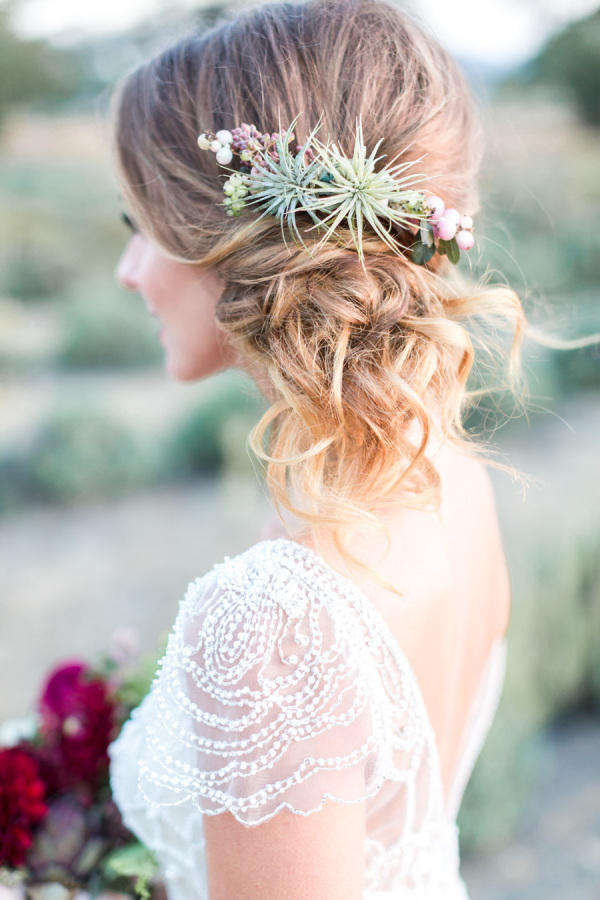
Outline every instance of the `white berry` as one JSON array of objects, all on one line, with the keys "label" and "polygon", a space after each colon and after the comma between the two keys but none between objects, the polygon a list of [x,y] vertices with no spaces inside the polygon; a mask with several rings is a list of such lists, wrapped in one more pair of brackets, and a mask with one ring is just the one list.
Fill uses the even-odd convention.
[{"label": "white berry", "polygon": [[228,130],[225,129],[217,131],[216,136],[217,140],[224,144],[230,144],[233,140],[233,134]]},{"label": "white berry", "polygon": [[462,215],[454,208],[447,208],[444,212],[444,218],[455,222],[457,228],[462,217]]},{"label": "white berry", "polygon": [[426,204],[432,211],[430,217],[429,217],[431,221],[438,221],[444,213],[445,207],[443,199],[436,195],[432,195],[425,200]]},{"label": "white berry", "polygon": [[210,149],[214,152],[216,153],[222,146],[221,142],[217,140],[213,140],[210,144]]},{"label": "white berry", "polygon": [[228,146],[222,146],[217,150],[216,155],[217,162],[222,165],[227,165],[233,159],[233,154],[231,150]]},{"label": "white berry", "polygon": [[473,247],[474,243],[474,238],[471,232],[467,230],[459,230],[456,235],[456,242],[459,248],[459,249],[467,251]]},{"label": "white berry", "polygon": [[444,240],[451,240],[455,236],[457,228],[456,223],[452,217],[446,217],[447,210],[443,217],[439,219],[437,223],[438,235]]},{"label": "white berry", "polygon": [[473,221],[471,216],[466,215],[461,218],[459,225],[463,229],[468,230],[472,229]]},{"label": "white berry", "polygon": [[198,136],[197,142],[200,149],[206,150],[211,148],[211,141],[207,138],[205,133],[203,133]]}]

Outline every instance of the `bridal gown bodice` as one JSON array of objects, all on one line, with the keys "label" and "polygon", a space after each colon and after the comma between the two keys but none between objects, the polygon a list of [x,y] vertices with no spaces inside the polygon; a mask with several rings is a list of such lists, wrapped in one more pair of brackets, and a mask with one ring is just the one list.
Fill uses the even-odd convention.
[{"label": "bridal gown bodice", "polygon": [[218,564],[188,586],[150,690],[109,747],[111,786],[126,825],[157,856],[170,900],[209,900],[203,834],[203,816],[228,811],[250,828],[285,809],[304,816],[321,808],[327,799],[345,803],[366,801],[365,900],[464,900],[469,896],[459,872],[457,815],[462,795],[496,710],[505,673],[506,638],[495,641],[470,712],[451,789],[445,798],[435,737],[417,681],[407,659],[375,605],[351,580],[335,571],[314,550],[287,538],[260,541],[245,551]]}]

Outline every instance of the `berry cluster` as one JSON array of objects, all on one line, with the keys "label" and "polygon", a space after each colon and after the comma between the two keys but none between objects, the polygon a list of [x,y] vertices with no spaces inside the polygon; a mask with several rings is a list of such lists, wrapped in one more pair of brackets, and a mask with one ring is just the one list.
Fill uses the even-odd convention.
[{"label": "berry cluster", "polygon": [[211,149],[216,155],[217,162],[222,165],[228,165],[233,158],[233,154],[231,146],[232,142],[232,133],[224,129],[217,132],[216,134],[210,131],[201,133],[197,139],[198,146],[202,149]]},{"label": "berry cluster", "polygon": [[467,251],[474,246],[474,238],[472,233],[473,219],[467,215],[461,215],[454,207],[446,208],[443,200],[437,194],[427,198],[425,202],[431,210],[429,219],[433,226],[434,237],[449,241],[455,238],[459,249]]},{"label": "berry cluster", "polygon": [[459,261],[461,250],[468,251],[475,245],[472,230],[473,221],[470,216],[462,214],[453,207],[446,208],[443,200],[438,195],[431,195],[424,198],[418,209],[420,216],[426,215],[419,220],[414,220],[414,224],[419,226],[418,234],[411,248],[411,259],[420,266],[426,264],[436,252],[447,256],[450,261],[455,264]]},{"label": "berry cluster", "polygon": [[[224,182],[223,189],[225,196],[224,204],[228,215],[238,216],[245,205],[243,198],[248,194],[252,181],[244,176],[260,174],[259,166],[264,167],[270,159],[276,164],[280,164],[280,156],[276,147],[277,140],[283,140],[286,132],[272,133],[262,133],[252,124],[243,123],[231,130],[223,129],[215,133],[209,131],[201,133],[198,137],[197,142],[200,149],[209,149],[214,152],[218,163],[226,166],[232,161],[234,153],[241,159],[240,173],[234,173]],[[305,151],[306,162],[314,160],[315,156],[313,151],[309,146]],[[295,154],[303,149],[302,145],[297,145]],[[293,131],[289,136],[292,141],[294,137]]]},{"label": "berry cluster", "polygon": [[240,173],[234,173],[224,182],[223,189],[225,195],[224,204],[227,215],[234,216],[240,215],[242,210],[246,204],[243,198],[248,194],[249,188],[247,177]]},{"label": "berry cluster", "polygon": [[[259,174],[258,166],[264,166],[270,157],[275,163],[280,163],[280,157],[276,147],[276,141],[284,139],[284,132],[274,133],[262,133],[252,124],[242,123],[240,127],[235,127],[231,131],[224,129],[214,133],[209,131],[201,133],[198,137],[198,146],[202,149],[209,149],[215,152],[217,161],[222,165],[230,164],[234,154],[239,156],[242,163],[241,170],[253,175]],[[311,149],[306,152],[313,156]],[[295,138],[292,131],[290,138]]]}]

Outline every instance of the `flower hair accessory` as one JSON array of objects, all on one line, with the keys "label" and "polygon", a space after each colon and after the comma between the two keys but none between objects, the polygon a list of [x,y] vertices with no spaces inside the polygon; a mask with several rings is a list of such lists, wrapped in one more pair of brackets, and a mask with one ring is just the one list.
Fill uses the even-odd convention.
[{"label": "flower hair accessory", "polygon": [[[308,250],[297,227],[296,212],[308,212],[317,229],[328,228],[317,248],[332,235],[338,224],[344,220],[352,235],[360,259],[364,266],[362,239],[364,226],[368,224],[395,253],[410,249],[412,261],[423,266],[437,252],[445,254],[452,263],[458,263],[461,251],[473,248],[472,218],[446,206],[443,200],[432,193],[414,189],[412,185],[432,177],[421,173],[402,174],[424,158],[392,165],[397,157],[375,172],[376,152],[383,138],[379,140],[368,156],[363,142],[362,125],[358,119],[352,158],[345,156],[334,143],[323,144],[314,136],[320,126],[320,119],[304,144],[290,148],[298,115],[287,129],[271,134],[259,132],[254,125],[244,123],[230,131],[204,132],[197,139],[200,149],[214,151],[218,163],[232,172],[223,185],[227,215],[239,216],[244,208],[254,205],[263,210],[261,216],[276,215],[283,229],[284,220],[292,234]],[[390,233],[392,222],[417,234],[409,249],[397,241]],[[235,154],[241,162],[239,170],[229,167]],[[386,228],[381,219],[390,220]]]}]

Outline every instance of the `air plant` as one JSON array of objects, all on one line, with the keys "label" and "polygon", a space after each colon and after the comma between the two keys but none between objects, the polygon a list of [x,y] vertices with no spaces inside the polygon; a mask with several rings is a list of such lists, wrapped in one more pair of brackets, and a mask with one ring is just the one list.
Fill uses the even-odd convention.
[{"label": "air plant", "polygon": [[[233,131],[203,132],[198,138],[198,146],[216,152],[217,162],[226,167],[237,152],[243,165],[239,171],[230,168],[231,174],[224,184],[225,206],[229,215],[240,215],[245,207],[256,206],[263,211],[258,218],[273,214],[279,221],[285,243],[284,224],[310,254],[296,222],[296,213],[306,212],[315,224],[307,230],[324,230],[323,238],[312,248],[314,252],[334,235],[339,224],[346,223],[361,262],[364,268],[363,234],[366,224],[396,253],[410,249],[413,262],[423,266],[436,251],[446,254],[452,263],[459,261],[460,249],[467,250],[473,246],[472,219],[445,205],[440,197],[415,189],[414,185],[438,177],[408,170],[423,160],[425,156],[394,164],[412,145],[407,146],[388,163],[376,171],[376,163],[386,155],[375,156],[383,138],[378,141],[368,156],[363,139],[362,122],[357,118],[353,155],[347,158],[333,141],[323,145],[315,136],[321,125],[321,117],[302,147],[297,145],[294,153],[290,148],[297,115],[287,129],[271,135],[260,133],[255,126],[244,123]],[[418,229],[416,239],[408,248],[391,235],[392,224],[408,230]],[[387,228],[382,223],[382,218],[390,221]]]}]

